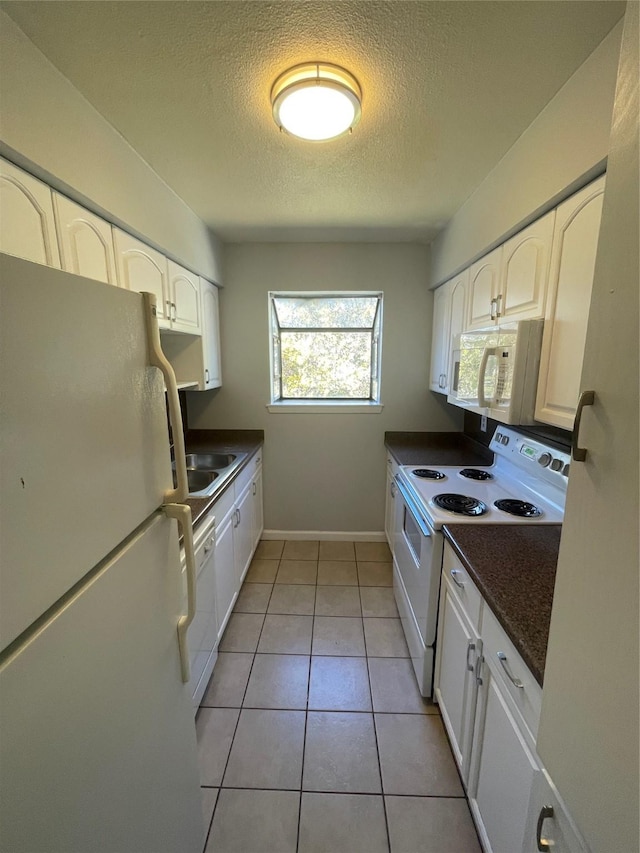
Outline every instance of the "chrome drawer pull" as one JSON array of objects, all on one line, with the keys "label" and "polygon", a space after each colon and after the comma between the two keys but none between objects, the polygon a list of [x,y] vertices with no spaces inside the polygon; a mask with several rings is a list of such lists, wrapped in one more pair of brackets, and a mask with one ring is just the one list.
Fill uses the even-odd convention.
[{"label": "chrome drawer pull", "polygon": [[524,683],[519,679],[513,676],[507,664],[507,656],[503,652],[499,651],[497,655],[506,674],[509,679],[514,686],[519,689],[524,689]]},{"label": "chrome drawer pull", "polygon": [[466,665],[468,671],[473,672],[475,667],[473,663],[470,663],[469,659],[471,651],[475,651],[476,646],[475,642],[469,641],[467,646]]},{"label": "chrome drawer pull", "polygon": [[584,462],[587,456],[587,449],[579,446],[579,437],[582,414],[585,407],[594,405],[595,401],[595,391],[583,391],[581,395],[577,406],[572,437],[572,456],[575,461]]},{"label": "chrome drawer pull", "polygon": [[456,575],[461,574],[461,570],[451,569],[450,572],[452,578],[454,582],[460,589],[464,589],[465,587],[464,583],[460,582],[457,578]]},{"label": "chrome drawer pull", "polygon": [[546,805],[542,807],[538,817],[536,833],[537,850],[543,852],[551,850],[551,844],[548,840],[541,838],[543,825],[545,819],[554,817],[554,810],[552,806]]}]

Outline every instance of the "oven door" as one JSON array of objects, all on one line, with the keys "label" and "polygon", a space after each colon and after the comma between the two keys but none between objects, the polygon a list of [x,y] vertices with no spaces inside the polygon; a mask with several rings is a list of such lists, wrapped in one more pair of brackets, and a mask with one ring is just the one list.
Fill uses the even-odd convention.
[{"label": "oven door", "polygon": [[[442,554],[442,534],[431,527],[418,501],[401,479],[397,476],[398,496],[398,513],[394,549],[394,556],[398,578],[394,578],[394,584],[398,582],[402,589],[395,591],[406,599],[412,620],[424,646],[432,646],[435,641]],[[408,635],[411,627],[403,623],[410,648],[412,644]]]}]

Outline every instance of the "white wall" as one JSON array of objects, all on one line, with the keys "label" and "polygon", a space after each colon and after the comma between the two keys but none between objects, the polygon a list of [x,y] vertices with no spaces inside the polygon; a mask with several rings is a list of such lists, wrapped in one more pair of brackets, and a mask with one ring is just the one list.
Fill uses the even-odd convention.
[{"label": "white wall", "polygon": [[[190,428],[264,428],[265,527],[272,530],[383,531],[385,472],[384,432],[388,430],[457,430],[462,426],[460,413],[427,389],[433,295],[428,290],[428,249],[423,246],[390,244],[240,244],[226,246],[226,278],[229,285],[221,294],[223,386],[219,391],[188,395]],[[268,290],[322,290],[333,289],[384,291],[382,390],[382,414],[271,414],[265,409],[269,399],[269,342],[267,312]]]},{"label": "white wall", "polygon": [[217,282],[221,281],[221,244],[202,221],[158,176],[124,139],[44,56],[5,13],[0,11],[0,98],[2,116],[0,152],[99,213],[123,226],[193,270]]},{"label": "white wall", "polygon": [[621,21],[559,91],[458,211],[432,245],[431,286],[441,283],[555,204],[601,171],[607,155],[622,27]]}]

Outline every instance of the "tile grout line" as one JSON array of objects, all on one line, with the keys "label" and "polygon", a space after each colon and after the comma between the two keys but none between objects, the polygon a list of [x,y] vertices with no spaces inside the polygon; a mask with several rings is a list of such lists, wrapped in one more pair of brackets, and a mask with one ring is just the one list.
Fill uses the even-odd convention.
[{"label": "tile grout line", "polygon": [[313,638],[315,623],[315,612],[317,593],[317,585],[318,563],[316,565],[316,582],[314,596],[314,604],[312,617],[309,656],[309,665],[307,685],[307,691],[304,726],[302,755],[301,759],[300,788],[296,844],[296,853],[299,849],[302,808],[303,782],[306,750],[306,740],[308,724],[310,689],[310,685],[313,651]]},{"label": "tile grout line", "polygon": [[[381,794],[387,844],[387,848],[391,852],[390,836],[383,779],[377,729],[375,717],[375,711],[371,681],[371,675],[369,665],[369,656],[367,652],[366,659],[367,674],[369,685],[369,690],[371,699],[372,719],[378,764],[378,769],[380,780]],[[366,647],[366,637],[365,639],[365,649]]]}]

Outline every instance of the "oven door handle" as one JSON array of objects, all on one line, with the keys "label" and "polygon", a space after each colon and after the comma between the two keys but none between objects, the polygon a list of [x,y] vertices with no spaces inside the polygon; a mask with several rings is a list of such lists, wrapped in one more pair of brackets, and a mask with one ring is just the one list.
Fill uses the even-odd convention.
[{"label": "oven door handle", "polygon": [[397,475],[396,476],[395,481],[400,493],[414,520],[420,529],[421,533],[426,537],[431,537],[431,532],[427,524],[422,517],[419,507],[416,501],[401,481]]}]

